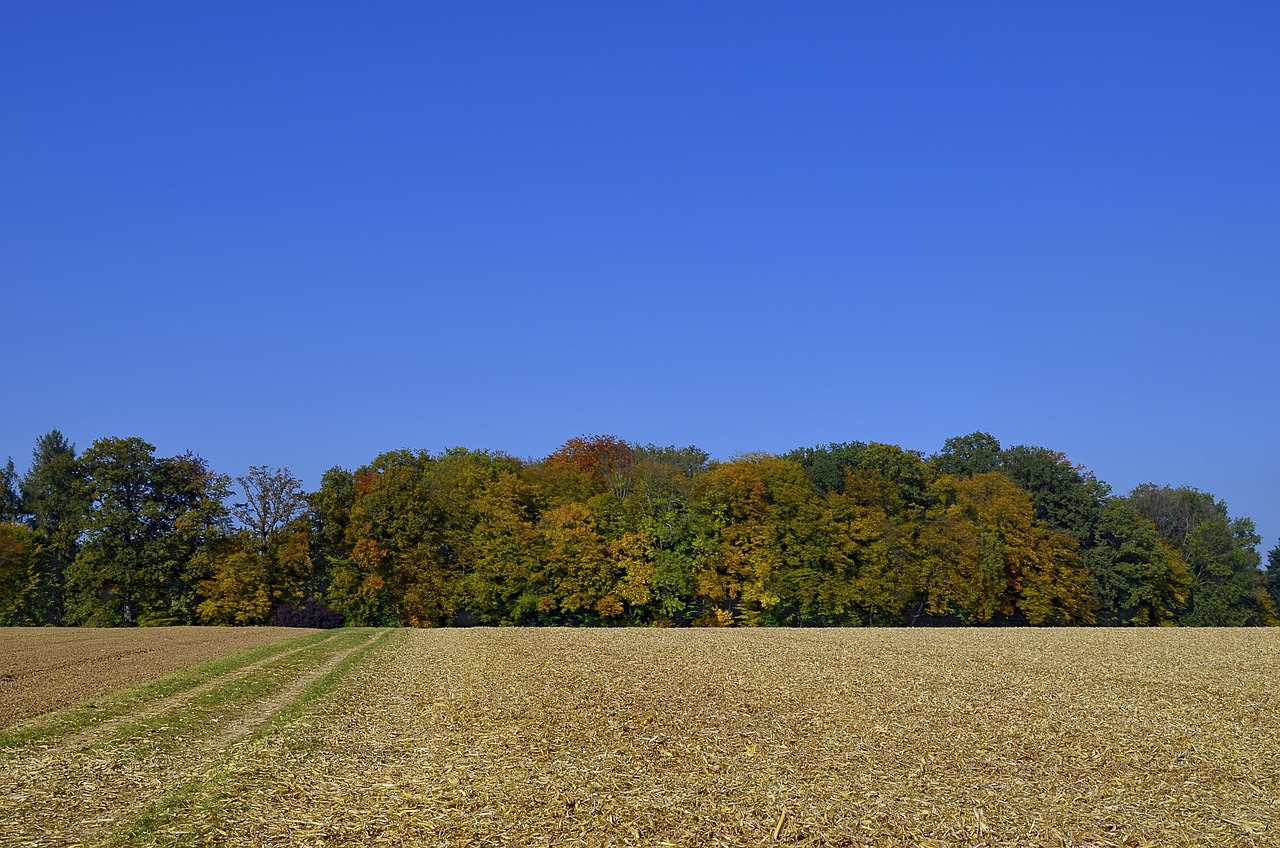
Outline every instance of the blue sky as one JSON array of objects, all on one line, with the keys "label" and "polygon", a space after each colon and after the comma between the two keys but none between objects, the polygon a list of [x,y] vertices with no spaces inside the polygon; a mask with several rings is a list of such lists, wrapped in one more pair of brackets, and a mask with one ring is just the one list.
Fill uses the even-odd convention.
[{"label": "blue sky", "polygon": [[49,3],[6,4],[0,11],[0,271],[5,355],[0,450],[24,468],[36,437],[56,426],[82,448],[103,435],[142,435],[166,454],[193,449],[232,475],[252,464],[288,465],[313,486],[329,465],[357,466],[385,449],[461,445],[541,457],[577,433],[612,433],[633,441],[698,445],[720,457],[859,438],[935,452],[947,437],[985,429],[1005,442],[1055,447],[1123,491],[1141,482],[1197,485],[1257,522],[1269,549],[1280,535],[1276,306],[1280,304],[1280,57],[1275,4],[1097,3],[452,3]]}]

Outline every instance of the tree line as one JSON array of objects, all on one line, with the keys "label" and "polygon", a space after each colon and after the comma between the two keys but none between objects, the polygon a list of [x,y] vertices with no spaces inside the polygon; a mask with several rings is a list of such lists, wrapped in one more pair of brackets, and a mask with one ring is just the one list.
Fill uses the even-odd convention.
[{"label": "tree line", "polygon": [[392,451],[355,470],[334,467],[312,493],[287,469],[256,466],[233,480],[193,453],[164,458],[140,437],[98,439],[81,453],[56,429],[38,439],[25,475],[9,459],[0,486],[0,624],[115,626],[178,625],[711,625],[1275,625],[1280,601],[1280,545],[1262,570],[1254,522],[1229,515],[1226,503],[1195,488],[1141,485],[1124,497],[1058,451],[1027,446],[1004,447],[986,432],[952,438],[933,456],[881,443],[848,442],[716,461],[700,449],[632,444],[610,436],[574,437],[545,459],[527,460],[484,450]]}]

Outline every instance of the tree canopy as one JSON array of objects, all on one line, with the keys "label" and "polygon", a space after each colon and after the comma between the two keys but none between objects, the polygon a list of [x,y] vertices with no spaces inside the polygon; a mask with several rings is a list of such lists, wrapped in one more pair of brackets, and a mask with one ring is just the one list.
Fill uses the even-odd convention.
[{"label": "tree canopy", "polygon": [[289,623],[375,625],[784,625],[788,626],[943,625],[1264,625],[1278,623],[1280,546],[1262,569],[1253,522],[1229,514],[1225,502],[1195,489],[1143,485],[1123,497],[1059,452],[1036,446],[1005,447],[985,432],[954,437],[932,456],[891,444],[851,441],[716,461],[699,448],[632,444],[613,436],[575,436],[545,458],[526,460],[483,450],[389,451],[357,469],[331,468],[311,493],[289,469],[254,465],[232,480],[192,453],[164,458],[141,437],[100,438],[81,454],[56,430],[38,438],[25,476],[6,465],[0,499],[0,624],[152,625]]}]

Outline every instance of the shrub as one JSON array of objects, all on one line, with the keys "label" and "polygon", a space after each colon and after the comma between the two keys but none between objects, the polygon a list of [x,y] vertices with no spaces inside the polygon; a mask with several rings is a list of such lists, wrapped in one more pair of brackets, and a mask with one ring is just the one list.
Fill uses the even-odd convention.
[{"label": "shrub", "polygon": [[273,626],[328,629],[340,627],[344,624],[342,616],[317,599],[306,599],[301,608],[283,604],[279,605],[273,612],[267,624]]}]

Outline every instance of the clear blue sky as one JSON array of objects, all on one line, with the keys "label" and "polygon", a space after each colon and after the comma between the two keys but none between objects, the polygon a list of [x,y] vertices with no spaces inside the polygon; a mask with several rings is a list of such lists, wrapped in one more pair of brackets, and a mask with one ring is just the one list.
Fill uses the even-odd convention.
[{"label": "clear blue sky", "polygon": [[639,442],[696,444],[720,457],[859,438],[934,452],[947,437],[975,431],[1062,450],[1123,492],[1141,482],[1197,485],[1257,521],[1269,549],[1280,534],[1276,307],[1280,304],[1280,6],[1268,3],[116,3],[29,2],[0,8],[0,275],[4,356],[0,451],[25,468],[36,437],[56,426],[82,449],[102,435],[142,435],[167,455],[192,448],[232,475],[256,463],[291,467],[313,486],[329,465],[358,466],[385,449],[461,445],[541,457],[577,433],[608,433]]}]

